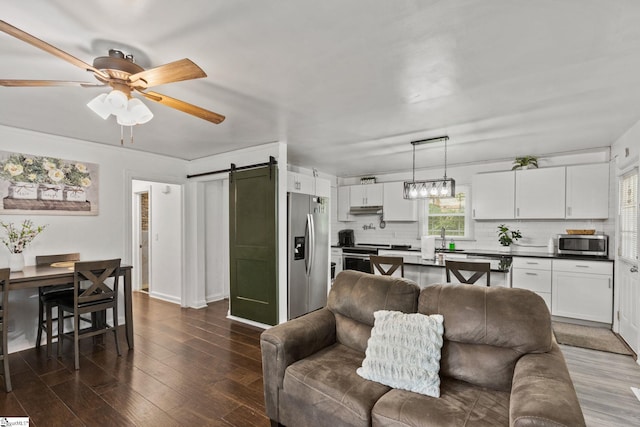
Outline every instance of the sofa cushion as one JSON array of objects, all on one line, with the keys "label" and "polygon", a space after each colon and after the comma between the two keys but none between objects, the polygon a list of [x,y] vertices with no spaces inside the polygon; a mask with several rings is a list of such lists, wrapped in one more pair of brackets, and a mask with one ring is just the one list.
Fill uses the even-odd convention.
[{"label": "sofa cushion", "polygon": [[327,308],[333,312],[336,318],[336,341],[360,352],[365,352],[374,321],[374,312],[380,310],[400,311],[406,313],[416,313],[420,289],[415,283],[407,279],[376,275],[350,270],[345,270],[338,274],[334,281],[328,297]]},{"label": "sofa cushion", "polygon": [[420,295],[418,312],[425,314],[442,314],[444,318],[444,341],[440,374],[471,382],[477,385],[505,391],[510,391],[515,364],[522,354],[547,352],[551,349],[552,339],[551,321],[548,309],[541,297],[528,290],[511,288],[495,288],[461,284],[431,285],[423,289]]},{"label": "sofa cushion", "polygon": [[[371,410],[378,399],[391,389],[387,386],[366,380],[357,375],[356,370],[362,363],[364,354],[340,344],[335,344],[291,365],[286,369],[281,399],[280,422],[285,425],[298,426],[306,425],[315,426],[358,425],[367,426],[371,425]],[[296,414],[305,413],[305,420],[301,420]]]},{"label": "sofa cushion", "polygon": [[509,393],[476,386],[465,382],[450,378],[442,378],[440,389],[441,393],[439,399],[403,390],[395,389],[386,394],[378,400],[372,411],[372,426],[418,426],[422,427],[435,426],[441,427],[482,426],[492,427],[502,425],[509,425]]},{"label": "sofa cushion", "polygon": [[431,396],[438,397],[440,380],[438,376],[442,344],[443,324],[443,319],[441,315],[434,315],[428,316],[417,313],[403,313],[395,311],[380,310],[375,312],[375,322],[369,339],[365,358],[361,367],[357,369],[357,373],[364,378],[390,386]]}]

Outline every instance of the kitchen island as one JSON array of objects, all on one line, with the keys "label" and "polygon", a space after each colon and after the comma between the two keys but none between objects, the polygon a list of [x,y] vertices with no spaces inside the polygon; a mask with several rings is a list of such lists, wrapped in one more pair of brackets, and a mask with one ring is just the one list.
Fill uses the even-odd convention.
[{"label": "kitchen island", "polygon": [[[472,262],[489,262],[491,265],[491,286],[507,287],[511,287],[511,280],[510,273],[512,257],[508,254],[473,253],[458,251],[445,251],[437,252],[434,259],[423,259],[419,250],[389,250],[381,249],[377,252],[381,256],[398,256],[403,258],[405,274],[405,277],[416,282],[422,288],[432,284],[442,283],[446,283],[445,260],[461,260]],[[477,283],[482,284],[485,279],[483,278]]]}]

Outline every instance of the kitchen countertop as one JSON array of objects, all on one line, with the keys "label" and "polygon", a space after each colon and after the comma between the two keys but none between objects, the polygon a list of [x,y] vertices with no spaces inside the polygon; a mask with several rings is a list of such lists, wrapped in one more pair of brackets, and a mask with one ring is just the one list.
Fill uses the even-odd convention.
[{"label": "kitchen countertop", "polygon": [[[436,250],[437,253],[470,255],[499,257],[512,257],[516,256],[521,257],[527,257],[574,260],[583,260],[612,262],[615,260],[600,256],[596,257],[591,256],[571,255],[567,255],[554,253],[527,251],[513,250],[509,252],[505,252],[497,250],[485,249],[467,249],[452,251],[446,250]],[[416,248],[412,248],[404,251],[394,249],[393,251],[414,253],[415,252],[419,253],[420,249]],[[381,248],[381,250],[386,250],[386,248]]]}]

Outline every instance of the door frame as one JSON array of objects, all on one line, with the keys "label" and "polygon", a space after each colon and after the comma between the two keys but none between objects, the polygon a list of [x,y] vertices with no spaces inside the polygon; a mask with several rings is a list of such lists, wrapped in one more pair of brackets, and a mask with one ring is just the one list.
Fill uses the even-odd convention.
[{"label": "door frame", "polygon": [[[632,344],[626,340],[630,338],[622,335],[622,329],[620,323],[620,313],[622,305],[621,297],[622,295],[622,278],[630,272],[622,272],[633,267],[638,268],[638,261],[634,262],[631,260],[621,258],[619,249],[621,244],[620,227],[620,185],[622,177],[635,169],[639,169],[638,161],[636,159],[632,164],[622,168],[617,168],[615,172],[615,209],[617,221],[615,231],[616,239],[615,266],[615,289],[616,293],[613,324],[613,330],[618,333],[632,350],[638,354],[640,349],[640,327],[635,338],[636,348]],[[631,310],[633,315],[635,313],[636,321],[640,321],[640,301],[635,301],[635,308]],[[640,227],[640,211],[636,219]],[[640,238],[636,243],[640,246]],[[639,190],[636,197],[640,196]],[[640,253],[640,247],[636,250]],[[640,364],[640,358],[636,361]]]},{"label": "door frame", "polygon": [[[147,245],[148,257],[147,271],[149,284],[149,293],[151,290],[151,271],[152,255],[150,242],[152,222],[150,205],[151,207],[151,191],[147,190],[143,190],[141,191],[134,191],[133,193],[136,197],[135,202],[133,205],[133,251],[133,266],[142,266],[142,260],[140,248],[141,243],[141,239],[140,239],[142,231],[141,226],[141,198],[142,194],[148,194],[148,217],[149,225]],[[142,289],[142,280],[143,272],[141,268],[137,268],[135,273],[133,276],[133,289],[138,291]]]},{"label": "door frame", "polygon": [[[179,227],[180,233],[181,246],[180,251],[182,259],[181,265],[182,265],[180,289],[180,293],[181,305],[184,306],[186,290],[184,285],[186,282],[186,273],[185,234],[185,219],[184,215],[185,197],[185,186],[184,177],[160,175],[156,175],[152,173],[141,174],[137,171],[125,170],[125,177],[124,181],[125,189],[124,193],[125,197],[124,204],[124,246],[123,251],[124,255],[123,259],[125,263],[132,264],[134,267],[140,264],[135,264],[134,247],[134,234],[135,230],[133,225],[136,220],[136,213],[134,207],[135,203],[133,202],[135,195],[133,191],[133,181],[147,181],[162,184],[169,184],[181,186],[181,210],[183,211],[182,222]],[[149,265],[153,264],[151,249]],[[150,280],[152,280],[150,271]]]}]

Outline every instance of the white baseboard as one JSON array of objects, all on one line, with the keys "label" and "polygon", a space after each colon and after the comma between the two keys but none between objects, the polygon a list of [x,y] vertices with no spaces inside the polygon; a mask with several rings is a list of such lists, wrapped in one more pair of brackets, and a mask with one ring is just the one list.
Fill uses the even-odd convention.
[{"label": "white baseboard", "polygon": [[242,318],[231,315],[227,315],[226,317],[231,320],[237,321],[241,323],[247,324],[253,326],[263,329],[268,329],[272,327],[273,326],[265,324],[258,322],[257,322]]},{"label": "white baseboard", "polygon": [[154,298],[173,303],[178,304],[180,305],[181,303],[180,297],[172,296],[174,295],[169,295],[151,291],[150,293],[149,291],[149,296]]}]

